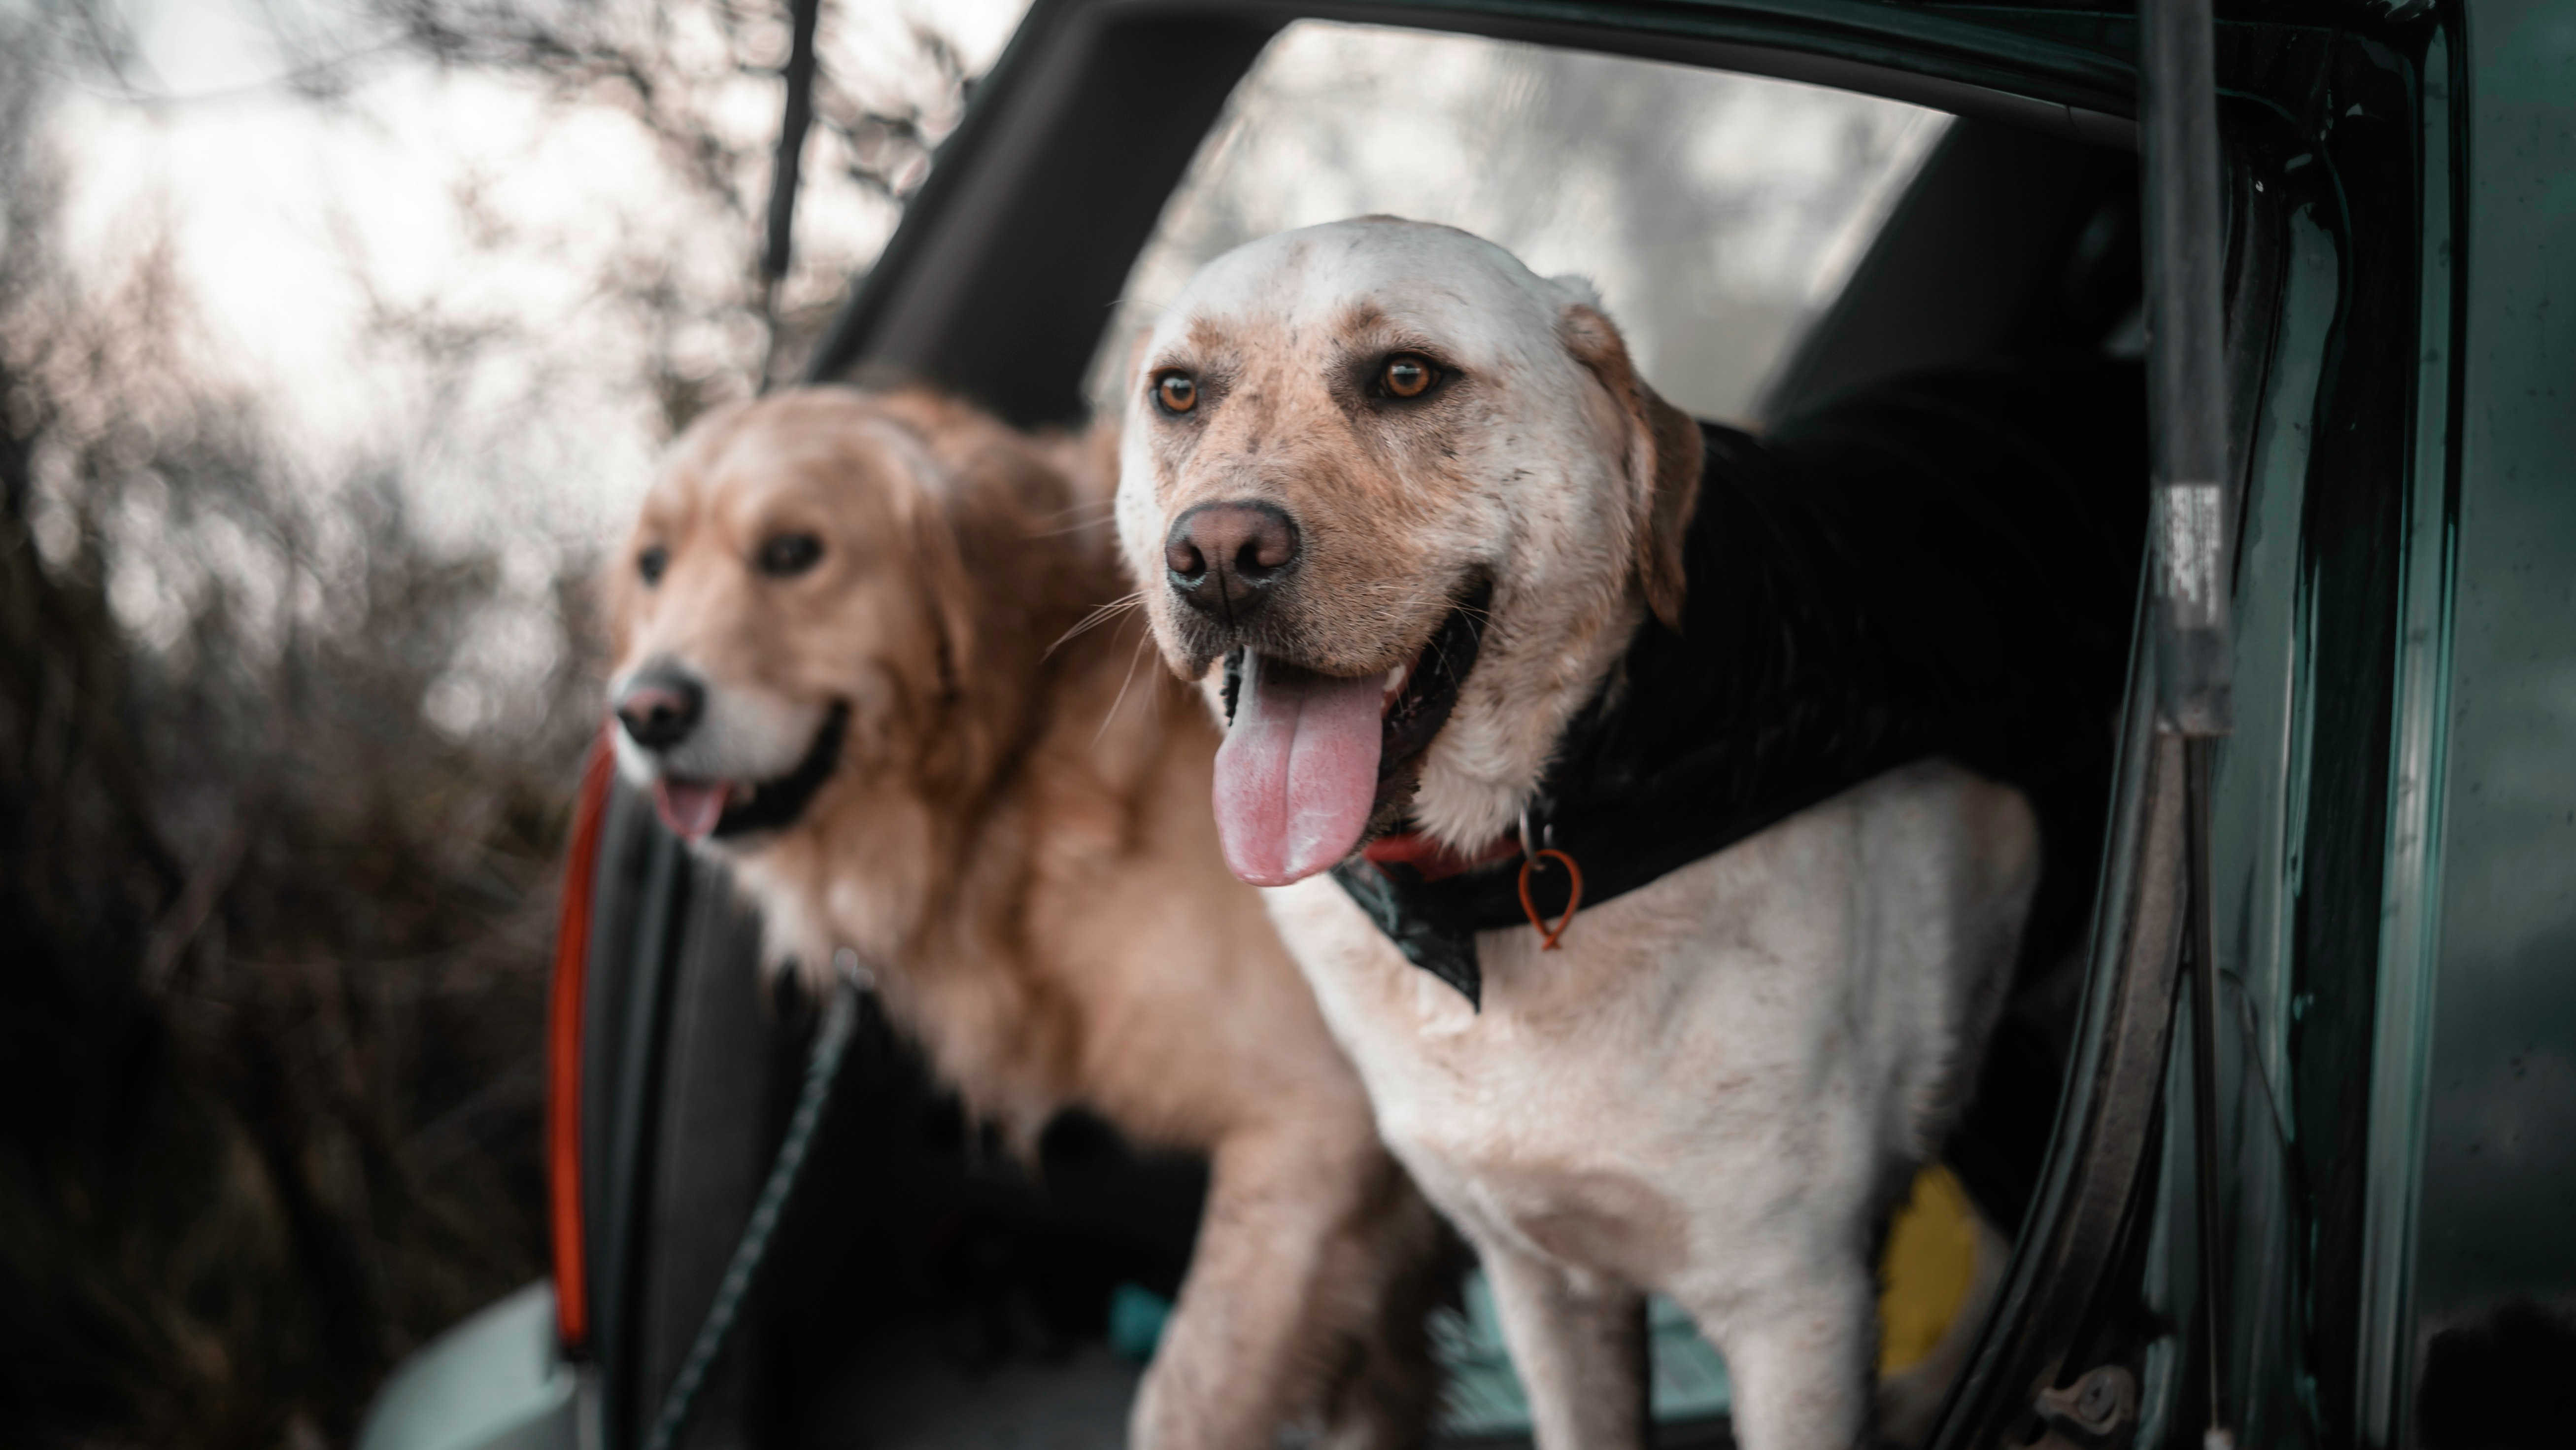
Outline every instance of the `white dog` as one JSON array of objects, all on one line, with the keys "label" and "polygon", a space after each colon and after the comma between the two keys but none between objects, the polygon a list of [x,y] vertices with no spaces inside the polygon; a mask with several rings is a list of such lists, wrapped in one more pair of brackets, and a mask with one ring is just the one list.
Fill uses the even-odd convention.
[{"label": "white dog", "polygon": [[[2057,624],[2029,601],[2059,576],[1976,542],[2022,526],[1943,491],[1984,468],[1983,443],[1939,389],[1862,408],[1864,443],[1827,427],[1803,444],[1701,428],[1648,389],[1586,286],[1539,278],[1495,246],[1448,228],[1374,217],[1270,237],[1214,261],[1195,278],[1140,350],[1123,436],[1117,524],[1166,659],[1231,721],[1213,792],[1227,862],[1257,885],[1370,1090],[1386,1140],[1483,1256],[1545,1448],[1640,1444],[1642,1296],[1661,1291],[1687,1307],[1732,1368],[1738,1438],[1751,1450],[1851,1446],[1867,1429],[1875,1327],[1872,1247],[1889,1208],[1955,1118],[2013,962],[2039,867],[2037,822],[2022,793],[1953,762],[1957,743],[1992,727],[2006,751],[2045,743]],[[2063,479],[1998,467],[2042,514]],[[1991,655],[1943,645],[1960,628],[2010,635]]]}]

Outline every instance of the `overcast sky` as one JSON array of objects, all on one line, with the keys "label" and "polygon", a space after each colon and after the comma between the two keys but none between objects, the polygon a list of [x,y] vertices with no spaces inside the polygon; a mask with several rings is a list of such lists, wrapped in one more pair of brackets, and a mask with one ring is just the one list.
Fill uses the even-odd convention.
[{"label": "overcast sky", "polygon": [[[606,296],[605,276],[643,271],[702,301],[743,297],[759,232],[678,181],[637,123],[601,100],[548,101],[529,81],[470,69],[445,72],[386,45],[340,0],[114,0],[138,54],[122,77],[58,73],[47,128],[67,186],[63,241],[86,287],[113,287],[151,247],[165,247],[196,317],[160,347],[188,375],[237,389],[278,436],[281,478],[327,532],[342,514],[335,496],[371,477],[395,479],[423,536],[492,558],[500,574],[468,642],[422,702],[429,719],[459,738],[541,719],[544,680],[565,658],[557,588],[621,539],[665,439],[663,403],[642,360],[657,346],[742,390],[761,341],[755,323],[702,305],[704,336],[644,336],[637,308]],[[280,594],[271,555],[219,531],[181,531],[147,479],[102,523],[114,539],[108,597],[121,623],[147,646],[181,642],[208,579],[220,573],[264,614],[305,608]],[[945,97],[946,81],[922,61],[909,27],[935,29],[980,73],[1005,44],[1024,0],[857,0],[827,6],[822,46],[835,76],[878,106]],[[791,299],[835,299],[891,233],[898,210],[824,162],[818,134],[805,171]],[[717,123],[761,152],[761,190],[782,99],[775,79],[753,74],[720,89]],[[69,507],[47,498],[41,475],[30,522],[48,556],[65,557],[78,533]],[[281,83],[319,59],[342,83],[328,102]],[[419,337],[463,337],[470,345],[429,357]],[[29,19],[28,0],[0,0],[0,19]]]},{"label": "overcast sky", "polygon": [[[656,441],[637,413],[650,405],[615,370],[581,366],[583,352],[624,343],[593,306],[592,287],[611,254],[654,248],[721,291],[756,241],[673,191],[641,130],[607,105],[551,104],[516,78],[438,70],[384,46],[381,36],[331,0],[121,0],[141,57],[123,90],[89,79],[64,88],[55,119],[71,182],[69,233],[75,255],[104,275],[146,241],[166,234],[203,317],[213,359],[276,403],[327,475],[339,457],[401,441],[423,405],[416,364],[369,354],[360,336],[371,305],[435,316],[459,327],[506,320],[549,344],[514,365],[560,379],[539,427],[503,417],[464,461],[520,484],[543,474],[542,509],[520,509],[519,525],[593,531],[631,504]],[[1016,22],[1023,0],[861,0],[829,8],[824,45],[840,76],[893,95],[923,83],[905,27],[923,24],[949,37],[976,71],[989,65]],[[826,167],[809,165],[799,212],[799,287],[833,292],[880,248],[898,213]],[[343,98],[319,105],[277,83],[313,56],[340,58],[354,83]],[[776,84],[747,84],[729,119],[753,138],[775,133]],[[493,486],[468,511],[508,515],[529,489]],[[524,377],[486,381],[499,407]],[[509,245],[491,245],[494,224],[512,233]]]}]

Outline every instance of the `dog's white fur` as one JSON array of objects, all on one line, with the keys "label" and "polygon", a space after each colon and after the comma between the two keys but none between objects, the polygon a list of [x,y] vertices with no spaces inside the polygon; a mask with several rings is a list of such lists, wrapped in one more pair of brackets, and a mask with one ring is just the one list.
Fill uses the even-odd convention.
[{"label": "dog's white fur", "polygon": [[[1374,1099],[1387,1142],[1482,1254],[1547,1450],[1639,1444],[1638,1303],[1647,1291],[1674,1296],[1725,1354],[1736,1384],[1736,1435],[1749,1450],[1850,1446],[1865,1432],[1875,1323],[1870,1251],[1876,1226],[1954,1117],[2015,952],[2037,872],[2036,824],[2019,794],[1934,760],[1891,772],[1648,886],[1581,912],[1555,953],[1527,929],[1482,933],[1483,1010],[1406,961],[1328,877],[1267,892],[1271,910]],[[1394,667],[1421,650],[1469,576],[1491,578],[1491,622],[1448,724],[1423,757],[1412,817],[1442,843],[1472,851],[1510,828],[1573,713],[1595,692],[1648,612],[1677,617],[1680,585],[1673,486],[1696,484],[1696,435],[1636,379],[1618,337],[1586,291],[1536,277],[1498,247],[1448,229],[1375,217],[1271,237],[1216,260],[1191,283],[1142,349],[1126,423],[1117,518],[1131,567],[1158,581],[1165,530],[1195,503],[1259,499],[1289,512],[1305,540],[1298,584],[1270,599],[1263,643],[1308,667],[1351,677]],[[1405,411],[1366,402],[1348,379],[1396,350],[1428,354],[1453,376],[1447,391]],[[1177,672],[1206,681],[1227,642],[1151,587],[1152,620]],[[1184,418],[1161,413],[1146,390],[1169,367],[1197,378],[1200,401]]]}]

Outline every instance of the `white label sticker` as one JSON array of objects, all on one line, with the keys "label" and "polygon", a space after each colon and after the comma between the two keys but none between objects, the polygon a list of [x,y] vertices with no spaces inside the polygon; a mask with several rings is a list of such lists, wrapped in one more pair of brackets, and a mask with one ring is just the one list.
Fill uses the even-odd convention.
[{"label": "white label sticker", "polygon": [[2176,483],[2159,488],[2160,525],[2158,533],[2161,550],[2164,593],[2188,615],[2205,618],[2213,608],[2221,587],[2218,574],[2222,540],[2221,490],[2216,483]]}]

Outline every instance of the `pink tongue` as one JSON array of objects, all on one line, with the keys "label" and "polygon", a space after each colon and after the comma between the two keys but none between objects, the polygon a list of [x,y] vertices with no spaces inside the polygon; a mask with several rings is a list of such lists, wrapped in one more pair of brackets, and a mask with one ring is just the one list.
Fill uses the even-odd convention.
[{"label": "pink tongue", "polygon": [[724,783],[677,780],[665,776],[655,782],[656,810],[666,827],[686,840],[694,841],[703,838],[716,827],[726,803],[729,788]]},{"label": "pink tongue", "polygon": [[1216,759],[1214,804],[1227,864],[1240,879],[1260,886],[1284,886],[1336,864],[1354,848],[1373,808],[1381,744],[1382,676],[1336,679],[1248,655],[1232,725]]}]

